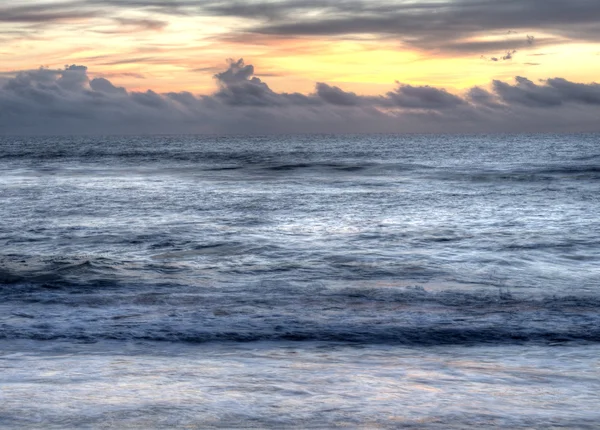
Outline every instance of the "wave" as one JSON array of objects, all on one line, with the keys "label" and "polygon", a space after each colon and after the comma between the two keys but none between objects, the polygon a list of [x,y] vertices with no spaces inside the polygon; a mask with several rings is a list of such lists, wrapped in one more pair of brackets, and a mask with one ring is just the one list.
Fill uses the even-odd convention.
[{"label": "wave", "polygon": [[559,344],[577,342],[600,342],[600,296],[524,296],[495,289],[467,291],[447,290],[429,291],[421,287],[338,287],[319,285],[302,285],[273,281],[253,284],[226,286],[134,285],[109,288],[115,284],[62,288],[51,288],[18,283],[0,287],[0,339],[66,340],[92,342],[101,340],[190,342],[315,341],[431,346],[440,345],[518,344],[529,343]]},{"label": "wave", "polygon": [[307,171],[326,173],[346,173],[361,176],[402,175],[409,174],[415,177],[424,176],[431,179],[477,182],[542,182],[564,180],[600,180],[600,165],[574,165],[566,164],[562,166],[524,168],[520,167],[512,170],[483,170],[475,166],[470,166],[469,170],[462,170],[458,167],[436,167],[419,163],[409,163],[402,161],[389,161],[363,160],[351,159],[340,162],[317,161],[313,160],[289,162],[289,158],[284,157],[275,161],[260,159],[250,159],[243,157],[237,159],[216,157],[208,164],[199,168],[203,171],[216,172],[230,172],[250,174],[281,173],[291,173]]},{"label": "wave", "polygon": [[315,162],[311,163],[301,163],[281,164],[277,164],[263,167],[265,170],[278,172],[279,171],[289,171],[305,169],[325,169],[335,171],[355,172],[360,171],[375,165],[374,163],[360,163],[362,164],[350,163],[346,164],[342,163],[324,163]]},{"label": "wave", "polygon": [[564,180],[575,180],[592,181],[600,179],[600,166],[590,165],[566,165],[549,168],[533,168],[527,169],[519,168],[512,170],[480,170],[456,171],[453,169],[445,169],[434,171],[428,175],[429,178],[447,181],[459,181],[491,183],[498,182],[548,182]]},{"label": "wave", "polygon": [[12,286],[32,288],[53,288],[84,287],[115,285],[120,284],[120,277],[125,274],[119,270],[119,266],[124,266],[125,262],[118,262],[107,257],[91,256],[81,256],[67,256],[60,258],[55,257],[3,256],[0,260],[0,296],[7,293],[7,286]]},{"label": "wave", "polygon": [[[559,330],[515,328],[498,325],[484,327],[468,328],[404,326],[400,327],[379,327],[368,325],[345,324],[343,328],[337,328],[324,326],[307,328],[276,326],[270,329],[256,330],[227,330],[223,331],[195,329],[178,330],[172,327],[159,327],[149,328],[137,325],[133,326],[122,323],[113,325],[112,330],[99,331],[94,329],[86,330],[80,327],[59,331],[53,330],[51,324],[47,323],[26,330],[5,325],[0,330],[0,340],[63,340],[93,342],[104,340],[137,341],[156,341],[192,343],[223,342],[291,341],[304,342],[336,342],[370,344],[394,344],[412,346],[437,346],[452,345],[463,346],[519,344],[529,343],[542,344],[561,344],[577,342],[594,343],[600,342],[600,329],[584,327]],[[33,316],[25,314],[14,314],[22,319],[33,320]]]}]

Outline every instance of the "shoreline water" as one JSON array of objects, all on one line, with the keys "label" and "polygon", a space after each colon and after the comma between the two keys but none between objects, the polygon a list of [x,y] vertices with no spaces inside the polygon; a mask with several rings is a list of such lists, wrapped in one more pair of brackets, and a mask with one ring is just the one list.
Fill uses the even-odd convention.
[{"label": "shoreline water", "polygon": [[594,428],[600,415],[595,406],[600,385],[600,345],[569,347],[448,347],[410,348],[385,345],[365,347],[340,343],[288,342],[229,343],[196,345],[151,342],[78,344],[59,342],[26,342],[8,343],[2,340],[0,360],[4,375],[0,384],[4,394],[0,412],[0,427],[55,428],[163,428],[167,427],[234,428],[353,428],[357,426],[373,428],[461,428],[475,426],[490,428]]}]

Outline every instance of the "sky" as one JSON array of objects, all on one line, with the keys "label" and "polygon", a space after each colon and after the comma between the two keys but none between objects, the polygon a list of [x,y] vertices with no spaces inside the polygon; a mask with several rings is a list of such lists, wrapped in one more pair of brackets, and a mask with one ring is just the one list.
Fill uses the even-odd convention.
[{"label": "sky", "polygon": [[422,132],[515,132],[600,131],[600,87],[597,83],[600,70],[600,0],[452,0],[422,1],[392,0],[10,0],[0,3],[0,134],[85,133],[169,133]]}]

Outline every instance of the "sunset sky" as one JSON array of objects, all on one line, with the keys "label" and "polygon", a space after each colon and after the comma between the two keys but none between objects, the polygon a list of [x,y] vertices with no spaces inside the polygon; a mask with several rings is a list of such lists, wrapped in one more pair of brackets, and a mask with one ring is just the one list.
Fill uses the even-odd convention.
[{"label": "sunset sky", "polygon": [[[559,78],[599,97],[596,83],[600,69],[600,2],[596,0],[449,0],[427,1],[379,0],[247,0],[10,0],[0,5],[0,86],[41,67],[56,73],[70,65],[87,66],[82,88],[88,90],[90,80],[103,78],[116,88],[124,87],[129,94],[151,92],[156,94],[177,93],[210,95],[221,90],[224,82],[213,77],[228,68],[227,59],[244,59],[244,65],[253,65],[253,74],[275,94],[315,94],[317,82],[360,97],[380,97],[401,85],[417,88],[431,87],[473,103],[466,95],[475,88],[500,98],[500,104],[508,105],[506,97],[492,86],[495,81],[522,88],[525,81],[514,81],[517,76],[544,90],[548,89],[548,79]],[[421,109],[420,114],[432,115],[435,107],[400,104],[402,108]],[[16,100],[5,94],[2,106],[7,110]],[[379,102],[377,109],[389,115],[391,107]],[[595,106],[587,97],[578,102]]]}]

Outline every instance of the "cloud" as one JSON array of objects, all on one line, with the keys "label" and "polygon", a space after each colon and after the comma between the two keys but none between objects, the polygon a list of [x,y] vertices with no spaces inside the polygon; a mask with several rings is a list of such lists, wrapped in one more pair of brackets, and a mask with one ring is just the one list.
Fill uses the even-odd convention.
[{"label": "cloud", "polygon": [[452,94],[443,89],[427,86],[414,86],[406,84],[397,83],[397,88],[381,96],[376,97],[364,96],[359,96],[352,92],[346,92],[338,87],[329,85],[324,83],[316,83],[316,95],[325,103],[338,106],[370,106],[380,108],[402,108],[413,109],[442,110],[455,107],[467,103],[462,98]]},{"label": "cloud", "polygon": [[101,63],[103,65],[115,65],[134,64],[151,62],[155,61],[155,58],[150,56],[146,56],[144,57],[122,58],[121,59],[109,61]]},{"label": "cloud", "polygon": [[449,93],[444,89],[440,89],[429,86],[413,86],[405,84],[399,84],[397,89],[386,94],[386,99],[390,102],[392,106],[407,108],[442,110],[455,107],[466,103],[463,99],[455,95]]},{"label": "cloud", "polygon": [[163,30],[169,25],[168,21],[146,18],[144,19],[115,17],[114,22],[118,25],[114,26],[106,27],[101,26],[92,30],[93,32],[103,34],[127,34],[145,32],[155,32]]},{"label": "cloud", "polygon": [[547,86],[560,94],[563,99],[567,102],[572,102],[593,105],[600,105],[600,85],[595,83],[593,84],[588,84],[574,83],[562,78],[555,78],[545,81]]},{"label": "cloud", "polygon": [[[301,5],[296,1],[277,2],[264,16],[257,14],[258,6],[249,9],[230,7],[228,2],[215,9],[222,13],[252,18],[260,21],[248,31],[263,34],[294,36],[341,36],[361,34],[371,34],[399,38],[405,43],[421,49],[480,53],[486,51],[490,42],[502,45],[504,41],[474,42],[472,38],[513,29],[551,33],[578,40],[600,41],[600,3],[594,0],[553,1],[541,0],[506,0],[501,2],[489,0],[474,1],[468,0],[416,2],[357,1],[332,1],[310,2]],[[531,37],[527,44],[533,44]]]},{"label": "cloud", "polygon": [[116,78],[125,77],[137,79],[146,79],[146,78],[143,74],[132,72],[102,72],[104,73],[96,74],[96,76],[107,78]]},{"label": "cloud", "polygon": [[362,103],[361,97],[351,92],[346,92],[338,87],[329,85],[325,83],[316,83],[316,95],[325,102],[333,105],[342,106],[356,106]]},{"label": "cloud", "polygon": [[104,78],[100,77],[94,79],[90,81],[90,88],[94,91],[101,93],[110,94],[119,94],[123,95],[126,94],[126,90],[124,88],[115,86],[108,80]]},{"label": "cloud", "polygon": [[[492,51],[510,51],[522,47],[531,46],[524,40],[504,39],[502,40],[481,40],[453,41],[439,45],[445,50],[460,53],[487,52]],[[557,43],[552,39],[549,38],[541,40],[542,44]]]},{"label": "cloud", "polygon": [[[416,2],[404,0],[151,0],[66,0],[48,3],[0,6],[0,22],[52,24],[76,19],[109,18],[117,22],[127,31],[161,30],[168,25],[169,16],[212,16],[236,18],[239,24],[228,32],[225,37],[243,39],[246,34],[271,37],[328,36],[339,38],[366,35],[398,41],[417,49],[441,52],[451,55],[470,54],[485,55],[492,51],[509,51],[522,48],[502,39],[501,35],[528,34],[522,50],[534,45],[563,43],[565,39],[589,42],[600,42],[600,3],[596,0],[433,0]],[[535,38],[531,33],[551,34],[556,37]],[[489,35],[497,35],[496,40],[490,40]]]},{"label": "cloud", "polygon": [[476,86],[469,89],[466,93],[465,98],[475,106],[484,107],[495,109],[501,108],[503,106],[497,99],[496,95],[485,89]]},{"label": "cloud", "polygon": [[105,77],[91,77],[86,66],[72,65],[56,70],[44,68],[20,72],[13,76],[6,76],[0,89],[0,134],[137,133],[248,133],[253,134],[315,132],[340,133],[373,132],[462,132],[581,131],[600,130],[597,119],[600,112],[600,85],[571,82],[562,78],[554,78],[536,83],[524,77],[517,77],[513,83],[495,80],[489,88],[474,87],[461,94],[454,94],[442,88],[397,83],[395,88],[380,96],[360,95],[326,83],[317,83],[314,92],[310,94],[276,92],[255,75],[254,67],[241,60],[230,60],[226,69],[214,75],[217,88],[211,95],[194,95],[189,92],[177,92],[162,94],[149,90],[143,92],[129,91],[115,85]]},{"label": "cloud", "polygon": [[[514,40],[496,41],[472,42],[480,44],[480,46],[499,47],[506,49],[505,54],[501,56],[494,56],[489,58],[489,61],[495,62],[512,60],[514,56],[518,51],[514,47],[531,47],[535,44],[540,45],[540,41],[543,45],[555,43],[555,41],[551,38],[546,38],[538,41],[535,36],[527,35],[526,38],[518,43]],[[511,30],[508,34],[517,34],[517,32]],[[482,55],[481,58],[488,60],[486,56]],[[509,50],[505,48],[510,47]]]},{"label": "cloud", "polygon": [[93,18],[102,14],[98,10],[82,7],[82,5],[72,2],[62,2],[60,3],[50,3],[23,5],[0,6],[0,23],[25,23],[29,24],[50,23],[62,22],[77,19]]},{"label": "cloud", "polygon": [[516,77],[516,84],[512,85],[496,80],[492,83],[495,92],[503,102],[531,107],[542,108],[554,107],[569,103],[575,104],[586,105],[600,106],[600,85],[594,83],[590,84],[573,83],[562,78],[555,78],[544,81],[543,85],[538,85],[526,78],[522,77]]},{"label": "cloud", "polygon": [[168,22],[163,20],[149,19],[143,19],[121,18],[116,18],[116,21],[120,24],[125,27],[129,27],[134,29],[149,30],[161,30],[168,26]]},{"label": "cloud", "polygon": [[505,61],[510,60],[512,60],[513,56],[517,51],[515,50],[511,50],[513,51],[507,51],[506,53],[501,59]]},{"label": "cloud", "polygon": [[220,89],[212,96],[216,99],[225,104],[232,106],[261,106],[270,107],[277,106],[311,104],[312,100],[310,98],[298,93],[289,94],[287,93],[276,93],[269,88],[260,78],[254,76],[254,67],[251,65],[246,65],[242,59],[237,60],[239,61],[229,60],[229,68],[222,73],[217,73],[214,77],[218,83]]}]

